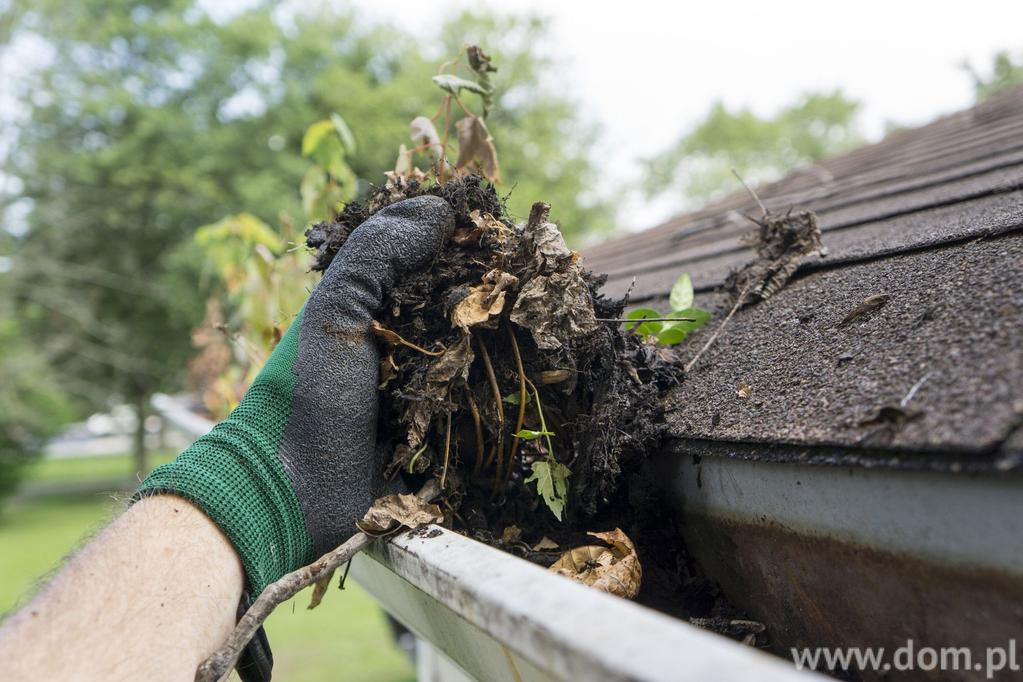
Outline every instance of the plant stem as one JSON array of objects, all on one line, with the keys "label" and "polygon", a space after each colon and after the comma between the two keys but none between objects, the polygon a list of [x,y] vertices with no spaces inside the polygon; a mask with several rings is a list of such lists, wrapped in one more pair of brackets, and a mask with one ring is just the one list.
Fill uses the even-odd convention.
[{"label": "plant stem", "polygon": [[526,379],[533,393],[536,402],[536,406],[541,426],[541,430],[544,434],[548,447],[548,459],[554,460],[554,450],[550,436],[550,432],[546,424],[545,418],[542,410],[542,406],[538,390],[531,380]]},{"label": "plant stem", "polygon": [[446,477],[448,471],[449,463],[451,436],[451,423],[452,411],[450,407],[447,411],[446,425],[443,468],[440,484],[442,491],[445,487]]},{"label": "plant stem", "polygon": [[[526,381],[522,360],[514,330],[509,326],[507,330],[510,339],[520,384],[520,392],[519,411],[517,425],[515,431],[516,434],[522,430],[524,421],[526,404],[527,404]],[[515,434],[510,448],[504,475],[504,481],[508,481],[519,443],[519,437]]]},{"label": "plant stem", "polygon": [[484,446],[482,426],[479,410],[471,390],[467,385],[462,385],[466,393],[471,414],[473,419],[474,425],[476,445],[476,457],[473,471],[474,475],[478,475],[482,469],[484,454]]},{"label": "plant stem", "polygon": [[421,455],[427,448],[427,444],[428,443],[424,442],[418,451],[413,454],[412,458],[410,458],[407,470],[411,475],[413,472],[413,468],[414,464]]},{"label": "plant stem", "polygon": [[504,423],[504,410],[500,390],[489,354],[483,341],[480,337],[476,337],[477,342],[491,389],[494,397],[499,423],[499,434],[502,432]]}]

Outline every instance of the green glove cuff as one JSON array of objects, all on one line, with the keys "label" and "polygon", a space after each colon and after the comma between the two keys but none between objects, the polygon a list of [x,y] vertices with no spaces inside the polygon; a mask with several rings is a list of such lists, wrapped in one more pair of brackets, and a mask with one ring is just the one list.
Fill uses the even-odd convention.
[{"label": "green glove cuff", "polygon": [[209,433],[201,437],[174,460],[153,470],[136,491],[135,499],[158,493],[171,493],[187,499],[200,507],[222,530],[234,546],[242,562],[251,594],[258,595],[266,586],[286,573],[312,561],[312,545],[292,483],[277,455],[279,445],[290,417],[297,378],[292,368],[298,349],[302,316],[300,312],[237,408]]}]

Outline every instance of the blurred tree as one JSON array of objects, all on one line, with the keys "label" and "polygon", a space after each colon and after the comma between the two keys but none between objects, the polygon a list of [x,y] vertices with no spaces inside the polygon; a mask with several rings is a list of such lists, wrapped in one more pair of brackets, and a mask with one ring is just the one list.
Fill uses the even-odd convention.
[{"label": "blurred tree", "polygon": [[71,405],[60,390],[44,357],[22,335],[18,322],[12,313],[6,274],[0,274],[0,347],[3,351],[0,355],[0,502],[14,490],[25,465],[40,452],[43,438],[53,434],[60,423],[72,414]]},{"label": "blurred tree", "polygon": [[[359,149],[346,160],[357,177],[376,182],[393,166],[397,145],[408,138],[410,120],[436,104],[430,40],[386,28],[362,25],[351,13],[319,6],[314,10],[279,10],[268,2],[216,22],[192,0],[133,1],[127,0],[10,0],[3,27],[8,47],[32,66],[16,83],[4,84],[25,109],[5,132],[14,142],[4,172],[20,178],[20,186],[4,198],[8,227],[18,234],[10,278],[26,333],[59,372],[64,385],[88,386],[86,398],[95,406],[119,396],[137,405],[142,415],[151,392],[179,386],[191,347],[189,331],[203,319],[208,288],[224,285],[214,277],[197,289],[202,262],[191,239],[196,227],[244,210],[268,224],[277,224],[282,212],[301,216],[298,186],[308,164],[301,156],[301,136],[309,124],[336,110],[351,124]],[[593,172],[572,104],[540,78],[551,58],[532,58],[533,46],[545,43],[539,20],[462,16],[444,26],[442,42],[480,40],[508,70],[496,75],[501,101],[491,129],[499,144],[512,208],[524,216],[532,199],[551,199],[569,235],[610,225],[609,209],[583,192]],[[136,450],[144,457],[141,421]]]},{"label": "blurred tree", "polygon": [[855,116],[860,104],[848,98],[838,89],[830,93],[809,93],[771,117],[761,117],[746,108],[730,111],[721,101],[713,104],[705,119],[668,149],[647,161],[645,188],[649,196],[680,190],[688,200],[706,200],[734,190],[737,183],[732,173],[733,169],[751,184],[774,180],[795,167],[815,162],[859,145],[863,141],[855,126]]},{"label": "blurred tree", "polygon": [[967,62],[963,63],[963,68],[968,72],[974,81],[975,95],[976,101],[980,102],[1003,91],[1016,86],[1023,85],[1023,60],[1017,62],[1008,51],[1003,50],[996,53],[993,58],[990,72],[987,76],[980,73]]}]

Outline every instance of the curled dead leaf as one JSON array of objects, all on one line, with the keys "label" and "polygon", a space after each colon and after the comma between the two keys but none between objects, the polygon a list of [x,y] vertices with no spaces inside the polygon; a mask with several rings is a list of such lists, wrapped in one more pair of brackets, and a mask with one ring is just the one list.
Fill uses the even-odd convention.
[{"label": "curled dead leaf", "polygon": [[413,494],[394,494],[378,498],[360,521],[356,525],[363,532],[369,535],[380,536],[391,534],[403,526],[413,528],[425,523],[437,523],[443,520],[443,514],[438,505],[426,502]]},{"label": "curled dead leaf", "polygon": [[459,152],[455,166],[460,169],[476,166],[487,179],[493,182],[500,182],[500,177],[496,150],[491,136],[482,119],[476,116],[467,116],[456,122],[459,144]]},{"label": "curled dead leaf", "polygon": [[428,117],[422,116],[418,116],[411,121],[410,126],[410,137],[416,145],[424,147],[435,162],[443,158],[443,146],[439,135],[432,121]]},{"label": "curled dead leaf", "polygon": [[531,548],[534,551],[541,551],[557,549],[560,545],[547,536],[545,536]]},{"label": "curled dead leaf", "polygon": [[309,604],[307,608],[309,610],[315,609],[320,604],[328,589],[331,581],[334,575],[333,569],[330,573],[314,583],[314,587]]},{"label": "curled dead leaf", "polygon": [[470,288],[470,293],[457,304],[452,313],[452,325],[467,330],[471,327],[479,325],[488,326],[489,322],[503,311],[505,300],[505,291],[515,285],[518,281],[517,277],[493,268],[483,276],[483,284]]},{"label": "curled dead leaf", "polygon": [[554,572],[608,593],[631,599],[637,595],[641,586],[642,570],[633,543],[619,528],[605,532],[593,532],[588,534],[609,543],[610,548],[596,545],[578,547],[564,553],[549,569]]}]

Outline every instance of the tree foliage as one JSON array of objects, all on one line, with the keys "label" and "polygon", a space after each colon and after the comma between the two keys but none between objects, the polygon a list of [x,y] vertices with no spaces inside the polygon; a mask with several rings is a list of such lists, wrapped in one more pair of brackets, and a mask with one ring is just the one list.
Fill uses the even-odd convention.
[{"label": "tree foliage", "polygon": [[979,102],[999,93],[1014,87],[1023,85],[1023,57],[1018,62],[1009,51],[1004,50],[996,53],[993,58],[990,73],[983,74],[974,69],[969,63],[964,64],[964,68],[968,71],[974,81],[975,99]]},{"label": "tree foliage", "polygon": [[681,191],[688,200],[706,200],[735,189],[734,170],[751,183],[770,181],[799,166],[809,164],[857,146],[863,140],[856,127],[858,103],[848,98],[839,89],[828,93],[808,93],[773,116],[763,118],[747,108],[729,109],[720,101],[713,104],[705,118],[668,149],[648,160],[645,187],[650,196],[669,191]]},{"label": "tree foliage", "polygon": [[[537,19],[464,14],[449,20],[435,40],[365,23],[351,12],[326,8],[279,11],[264,3],[217,22],[191,0],[165,2],[12,0],[3,30],[10,46],[30,46],[37,67],[6,86],[22,105],[19,120],[4,127],[13,149],[4,172],[21,179],[18,188],[3,198],[8,216],[19,215],[10,277],[22,333],[59,373],[61,386],[78,385],[94,405],[118,396],[142,402],[151,391],[179,388],[192,347],[190,333],[204,317],[208,291],[228,286],[223,276],[200,277],[207,261],[192,238],[196,228],[244,212],[264,225],[282,225],[281,215],[303,216],[300,188],[311,159],[303,157],[303,135],[309,126],[337,111],[349,126],[347,142],[336,126],[304,151],[314,158],[337,133],[345,167],[333,166],[323,178],[342,187],[341,199],[383,180],[382,172],[393,167],[396,144],[408,138],[408,121],[436,104],[436,89],[429,82],[438,65],[431,57],[475,40],[488,47],[502,71],[493,75],[497,98],[488,125],[502,149],[502,172],[512,211],[524,216],[534,199],[550,200],[569,237],[610,225],[608,206],[585,195],[593,169],[573,103],[541,75],[552,69],[552,57],[534,57],[535,46],[544,44],[544,25]],[[307,202],[313,207],[319,188],[307,176]],[[207,228],[208,247],[216,241],[214,228]]]}]

